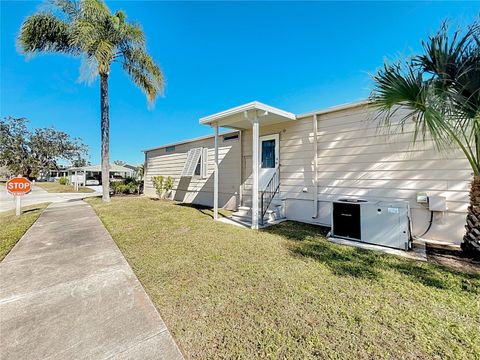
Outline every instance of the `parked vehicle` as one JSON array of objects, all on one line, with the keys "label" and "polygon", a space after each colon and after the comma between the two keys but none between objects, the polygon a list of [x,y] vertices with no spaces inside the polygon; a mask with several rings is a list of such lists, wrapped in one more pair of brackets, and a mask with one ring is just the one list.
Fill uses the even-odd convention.
[{"label": "parked vehicle", "polygon": [[94,178],[88,178],[86,181],[85,185],[88,186],[95,186],[100,185],[100,184],[99,180],[98,180]]}]

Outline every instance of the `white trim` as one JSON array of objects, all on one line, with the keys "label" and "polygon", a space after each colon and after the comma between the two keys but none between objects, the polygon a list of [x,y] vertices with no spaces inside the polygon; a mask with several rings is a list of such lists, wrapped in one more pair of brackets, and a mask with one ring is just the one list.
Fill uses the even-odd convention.
[{"label": "white trim", "polygon": [[363,100],[361,101],[360,101],[349,103],[339,105],[331,107],[328,108],[310,112],[297,115],[297,119],[303,118],[315,115],[319,115],[349,109],[357,107],[365,106],[371,103],[370,102],[369,100]]},{"label": "white trim", "polygon": [[[155,147],[142,150],[141,151],[145,153],[151,151],[157,150],[171,146],[175,146],[185,144],[192,142],[204,140],[211,138],[214,138],[214,135],[208,135],[199,137],[195,138],[192,138],[181,141],[180,141],[173,143],[166,144]],[[232,131],[228,131],[220,133],[219,136],[227,135],[229,134],[233,134],[239,132],[238,130],[234,130]]]},{"label": "white trim", "polygon": [[228,109],[224,111],[200,118],[199,123],[202,124],[209,124],[217,121],[229,116],[248,111],[253,110],[258,110],[263,111],[285,117],[295,121],[296,117],[295,114],[264,104],[257,101],[254,101],[249,103],[232,108]]},{"label": "white trim", "polygon": [[313,205],[313,214],[312,218],[314,219],[318,218],[318,114],[313,114],[313,131],[314,135],[313,144],[314,168],[314,184]]},{"label": "white trim", "polygon": [[203,148],[199,147],[200,148],[194,148],[189,150],[187,154],[187,158],[186,160],[180,177],[191,177],[195,176],[195,171],[203,152]]},{"label": "white trim", "polygon": [[219,153],[218,149],[219,141],[219,132],[218,123],[214,124],[214,146],[215,150],[214,155],[214,220],[218,220],[218,205],[219,183]]},{"label": "white trim", "polygon": [[259,203],[258,199],[259,187],[259,120],[255,111],[254,116],[252,127],[252,173],[253,177],[252,196],[252,220],[251,229],[258,229],[259,217]]},{"label": "white trim", "polygon": [[280,153],[280,147],[279,132],[274,134],[262,136],[259,139],[259,165],[261,168],[262,162],[262,158],[261,160],[262,154],[262,142],[268,140],[275,140],[275,169],[278,169],[279,165]]}]

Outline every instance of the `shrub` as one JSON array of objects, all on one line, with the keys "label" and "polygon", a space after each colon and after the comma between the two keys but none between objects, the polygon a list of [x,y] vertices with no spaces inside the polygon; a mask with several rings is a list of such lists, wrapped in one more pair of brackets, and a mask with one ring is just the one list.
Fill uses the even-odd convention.
[{"label": "shrub", "polygon": [[156,176],[151,179],[156,190],[156,192],[160,199],[161,198],[162,198],[163,189],[164,177],[162,176]]},{"label": "shrub", "polygon": [[59,184],[63,185],[67,185],[68,183],[68,179],[65,177],[61,177],[60,179],[59,177],[59,181],[58,179]]},{"label": "shrub", "polygon": [[164,185],[165,190],[167,193],[171,190],[172,190],[174,182],[172,178],[169,175],[167,179],[166,178],[165,187]]},{"label": "shrub", "polygon": [[156,190],[156,192],[159,198],[163,199],[172,189],[174,184],[174,180],[169,175],[166,179],[162,176],[156,176],[151,179]]}]

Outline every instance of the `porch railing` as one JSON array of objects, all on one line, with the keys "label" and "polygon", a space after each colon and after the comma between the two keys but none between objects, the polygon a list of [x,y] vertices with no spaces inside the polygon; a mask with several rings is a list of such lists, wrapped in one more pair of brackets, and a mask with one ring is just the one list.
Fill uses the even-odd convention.
[{"label": "porch railing", "polygon": [[269,181],[266,186],[263,190],[259,191],[261,216],[260,217],[260,224],[263,225],[264,223],[264,218],[267,211],[273,199],[279,190],[280,184],[280,170],[281,169],[277,168],[271,179]]}]

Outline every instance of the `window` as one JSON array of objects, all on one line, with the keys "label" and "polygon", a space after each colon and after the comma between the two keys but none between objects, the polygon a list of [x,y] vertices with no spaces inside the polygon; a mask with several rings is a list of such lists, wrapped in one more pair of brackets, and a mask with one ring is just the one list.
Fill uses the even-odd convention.
[{"label": "window", "polygon": [[202,161],[202,156],[200,156],[200,157],[195,168],[194,174],[195,176],[199,176],[201,175]]},{"label": "window", "polygon": [[187,177],[198,176],[202,178],[207,178],[208,156],[208,148],[196,148],[189,150],[187,154],[187,157],[181,177]]},{"label": "window", "polygon": [[275,140],[273,139],[271,140],[266,140],[262,141],[261,158],[261,167],[264,168],[275,168]]},{"label": "window", "polygon": [[170,152],[174,152],[175,150],[175,146],[169,146],[165,148],[165,152],[169,153]]},{"label": "window", "polygon": [[239,137],[238,132],[237,134],[225,135],[223,137],[223,141],[237,140]]}]

